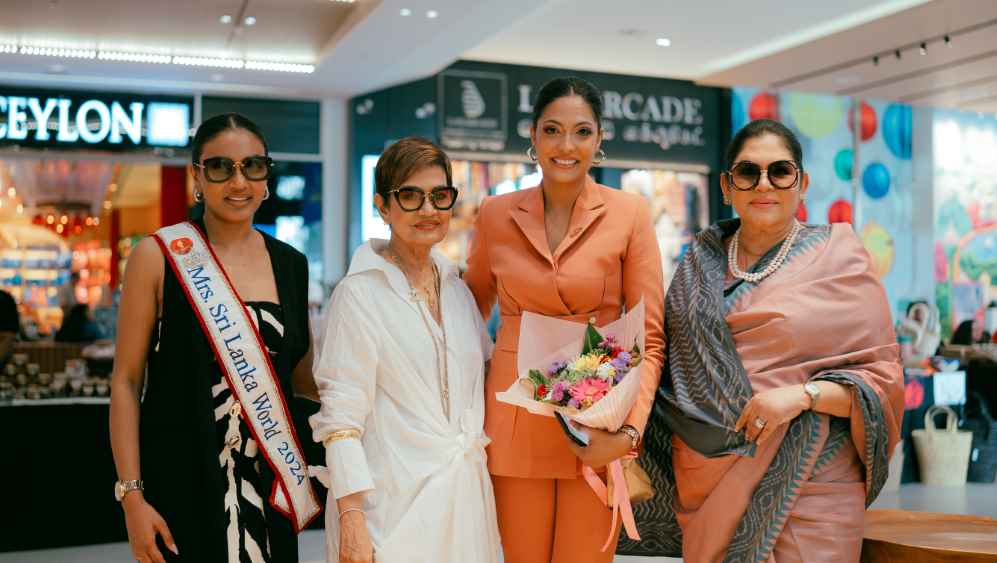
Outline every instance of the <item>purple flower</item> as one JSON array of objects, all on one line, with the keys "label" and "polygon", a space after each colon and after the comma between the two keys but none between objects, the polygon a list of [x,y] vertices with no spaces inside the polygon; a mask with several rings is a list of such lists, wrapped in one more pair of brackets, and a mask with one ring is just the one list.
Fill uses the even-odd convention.
[{"label": "purple flower", "polygon": [[551,364],[549,372],[552,376],[558,372],[563,369],[567,366],[567,362],[561,361],[556,361]]},{"label": "purple flower", "polygon": [[550,397],[550,400],[554,402],[559,403],[563,400],[566,386],[566,383],[562,381],[556,381],[553,386]]},{"label": "purple flower", "polygon": [[618,360],[622,360],[625,364],[629,364],[632,358],[631,354],[628,352],[624,351],[619,353],[616,359]]},{"label": "purple flower", "polygon": [[579,401],[573,398],[568,402],[568,406],[575,408],[580,408],[581,405]]},{"label": "purple flower", "polygon": [[626,374],[626,372],[621,371],[617,371],[617,372],[613,379],[614,381],[614,385],[619,383],[623,378]]},{"label": "purple flower", "polygon": [[621,356],[626,353],[621,353],[617,358],[613,359],[611,363],[617,374],[617,377],[621,376],[629,367],[629,359],[625,359]]}]

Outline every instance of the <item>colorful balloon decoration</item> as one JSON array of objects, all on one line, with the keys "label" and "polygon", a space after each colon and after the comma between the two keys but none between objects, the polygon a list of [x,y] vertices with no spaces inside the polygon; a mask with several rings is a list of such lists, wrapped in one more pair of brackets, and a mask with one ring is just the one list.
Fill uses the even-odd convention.
[{"label": "colorful balloon decoration", "polygon": [[853,177],[853,161],[854,157],[852,149],[848,148],[840,150],[836,155],[834,161],[834,167],[837,177],[843,181],[851,181]]},{"label": "colorful balloon decoration", "polygon": [[[860,137],[863,142],[870,140],[875,135],[877,127],[877,118],[875,110],[863,100],[860,105],[860,120],[861,122]],[[854,131],[854,107],[849,111],[848,126],[850,131]]]},{"label": "colorful balloon decoration", "polygon": [[890,174],[886,166],[878,162],[873,162],[866,167],[862,177],[862,182],[864,190],[869,197],[873,199],[880,199],[884,197],[888,194],[890,186]]},{"label": "colorful balloon decoration", "polygon": [[912,154],[912,110],[910,106],[901,104],[890,104],[885,110],[882,121],[882,131],[884,142],[892,153],[900,159],[909,160]]},{"label": "colorful balloon decoration", "polygon": [[828,212],[828,223],[852,223],[853,216],[852,211],[852,206],[849,201],[842,199],[838,199],[830,205]]},{"label": "colorful balloon decoration", "polygon": [[788,112],[798,130],[812,139],[819,139],[831,133],[840,125],[845,112],[846,99],[840,97],[790,93],[788,97]]},{"label": "colorful balloon decoration", "polygon": [[884,278],[890,271],[894,263],[895,255],[895,250],[893,238],[886,229],[874,221],[870,220],[862,229],[861,236],[864,245],[872,257],[874,271],[880,279]]},{"label": "colorful balloon decoration", "polygon": [[779,120],[779,99],[778,95],[766,92],[760,92],[754,96],[749,105],[748,114],[751,120],[764,119],[768,119]]}]

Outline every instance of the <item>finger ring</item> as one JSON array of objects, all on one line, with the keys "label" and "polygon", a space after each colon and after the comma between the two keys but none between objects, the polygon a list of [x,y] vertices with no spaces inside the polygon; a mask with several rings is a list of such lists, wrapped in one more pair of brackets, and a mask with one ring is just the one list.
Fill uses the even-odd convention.
[{"label": "finger ring", "polygon": [[759,429],[763,429],[766,425],[766,421],[760,417],[756,417],[755,421],[754,422],[755,426]]}]

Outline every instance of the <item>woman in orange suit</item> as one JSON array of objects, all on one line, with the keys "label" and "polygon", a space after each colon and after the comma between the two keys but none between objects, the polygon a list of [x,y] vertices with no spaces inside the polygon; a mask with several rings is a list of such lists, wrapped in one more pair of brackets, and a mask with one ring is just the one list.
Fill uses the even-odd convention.
[{"label": "woman in orange suit", "polygon": [[[541,166],[544,178],[538,187],[485,200],[481,207],[465,278],[484,316],[488,316],[497,298],[502,319],[486,387],[485,431],[492,441],[488,449],[488,463],[493,482],[501,536],[507,563],[599,563],[612,561],[615,548],[600,551],[610,529],[612,514],[581,478],[582,463],[598,470],[637,447],[659,382],[662,359],[663,288],[660,257],[648,207],[641,197],[598,185],[588,175],[596,156],[602,161],[601,94],[592,84],[577,78],[557,78],[540,89],[534,108],[529,156]],[[616,433],[590,429],[591,445],[580,449],[567,439],[556,421],[495,400],[495,393],[506,390],[517,377],[517,349],[522,311],[582,322],[595,317],[598,325],[609,324],[644,298],[646,310],[645,357],[640,371],[641,393],[624,426]]]}]

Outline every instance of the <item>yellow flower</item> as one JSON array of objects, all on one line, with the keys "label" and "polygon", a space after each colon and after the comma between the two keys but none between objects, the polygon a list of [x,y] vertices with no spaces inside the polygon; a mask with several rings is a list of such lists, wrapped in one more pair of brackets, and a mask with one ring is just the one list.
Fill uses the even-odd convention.
[{"label": "yellow flower", "polygon": [[571,366],[571,369],[575,371],[595,372],[595,370],[600,366],[600,358],[598,355],[590,354],[579,357]]}]

